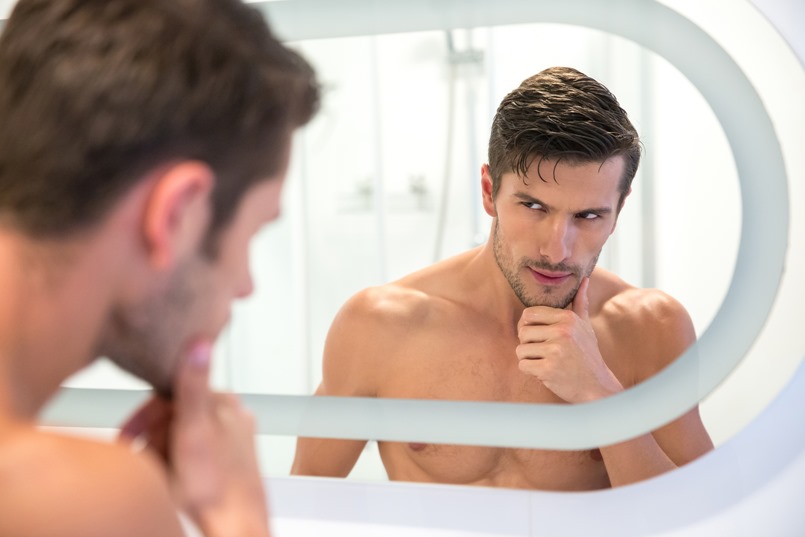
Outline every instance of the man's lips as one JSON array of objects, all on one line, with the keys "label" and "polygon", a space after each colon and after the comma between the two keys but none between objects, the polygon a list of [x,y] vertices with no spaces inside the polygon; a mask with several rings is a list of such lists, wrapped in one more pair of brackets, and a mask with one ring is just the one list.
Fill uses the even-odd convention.
[{"label": "man's lips", "polygon": [[560,285],[569,279],[573,274],[569,272],[556,272],[532,269],[530,267],[529,269],[538,283],[545,285]]}]

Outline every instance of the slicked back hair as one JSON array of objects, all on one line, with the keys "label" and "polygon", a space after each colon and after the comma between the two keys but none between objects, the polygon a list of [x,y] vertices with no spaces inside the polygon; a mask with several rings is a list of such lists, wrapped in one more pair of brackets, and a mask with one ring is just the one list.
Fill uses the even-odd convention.
[{"label": "slicked back hair", "polygon": [[[505,97],[499,106],[493,121],[489,145],[489,166],[493,184],[493,199],[499,191],[502,174],[514,172],[524,179],[535,158],[539,171],[539,163],[544,159],[566,161],[571,164],[601,163],[614,156],[623,155],[625,162],[624,173],[619,186],[620,194],[619,210],[629,190],[640,161],[641,148],[638,134],[613,94],[599,82],[574,69],[566,67],[551,67],[523,81],[520,86]],[[539,173],[540,179],[547,180]]]}]

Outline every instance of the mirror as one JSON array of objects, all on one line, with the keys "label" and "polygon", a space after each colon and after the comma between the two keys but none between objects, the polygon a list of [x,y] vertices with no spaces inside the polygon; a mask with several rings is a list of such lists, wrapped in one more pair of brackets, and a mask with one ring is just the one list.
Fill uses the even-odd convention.
[{"label": "mirror", "polygon": [[[282,222],[267,231],[254,245],[254,270],[259,292],[235,311],[235,320],[219,344],[217,383],[240,392],[310,394],[318,383],[323,338],[337,309],[354,291],[394,279],[443,257],[467,249],[486,237],[489,221],[480,208],[478,168],[485,158],[489,121],[501,97],[527,76],[549,65],[572,65],[607,84],[629,112],[645,143],[646,153],[632,194],[600,262],[637,286],[659,286],[680,300],[689,310],[700,335],[707,329],[725,296],[734,270],[740,236],[741,198],[734,160],[721,126],[697,89],[668,62],[618,36],[580,27],[535,22],[460,29],[295,41],[317,68],[327,89],[323,112],[298,141]],[[270,444],[266,461],[271,472],[285,474],[289,465]],[[719,432],[720,416],[704,423],[718,444],[730,435],[729,427]],[[451,202],[441,217],[441,199],[446,187]],[[768,50],[779,51],[780,42],[768,37]],[[281,19],[274,25],[282,36]],[[260,440],[273,445],[277,437]],[[762,23],[747,14],[752,25]]]},{"label": "mirror", "polygon": [[[491,221],[480,206],[480,164],[485,162],[491,119],[502,97],[529,75],[552,65],[571,65],[603,82],[616,94],[641,133],[646,149],[645,160],[614,234],[598,262],[639,287],[662,287],[688,307],[701,335],[723,300],[736,260],[740,230],[740,189],[727,141],[708,105],[691,83],[666,61],[623,38],[577,26],[538,23],[456,30],[394,34],[300,41],[298,46],[316,67],[327,90],[323,112],[305,132],[291,183],[300,217],[289,229],[292,244],[307,244],[307,265],[296,273],[306,278],[303,294],[292,293],[278,276],[257,283],[266,297],[252,302],[256,310],[273,303],[277,316],[292,303],[308,318],[308,386],[289,376],[291,368],[254,375],[252,366],[236,366],[232,373],[240,391],[310,394],[320,381],[324,337],[337,310],[356,290],[387,282],[486,241]],[[232,343],[235,349],[251,337],[276,342],[276,335],[260,328],[268,312],[244,311],[241,319],[252,326],[233,326]],[[382,476],[374,444],[370,444],[352,475]],[[270,267],[277,244],[256,245]],[[719,198],[719,218],[712,219],[710,203]],[[237,362],[254,352],[234,352]],[[299,356],[290,347],[278,355]],[[700,218],[680,218],[680,214],[705,216]],[[367,457],[374,470],[368,474]]]}]

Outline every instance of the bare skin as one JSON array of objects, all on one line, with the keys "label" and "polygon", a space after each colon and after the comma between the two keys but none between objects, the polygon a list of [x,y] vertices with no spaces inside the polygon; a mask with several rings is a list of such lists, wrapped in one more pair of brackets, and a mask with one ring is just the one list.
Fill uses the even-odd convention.
[{"label": "bare skin", "polygon": [[[614,229],[621,200],[617,188],[623,164],[621,156],[603,163],[556,165],[556,180],[541,181],[533,164],[525,181],[513,174],[504,174],[501,187],[494,199],[487,166],[481,171],[484,206],[493,219],[492,232],[485,245],[436,264],[387,285],[363,290],[347,302],[334,320],[325,347],[323,377],[317,395],[552,403],[577,403],[604,398],[649,378],[675,359],[696,339],[689,316],[678,302],[659,290],[637,289],[604,269],[594,267],[599,251]],[[631,483],[670,471],[713,448],[695,409],[655,432],[618,444],[581,452],[379,442],[380,454],[390,479],[397,480],[557,490],[592,490]],[[299,439],[292,473],[327,476],[348,476],[366,442],[304,438]],[[544,162],[542,172],[553,169],[553,162]]]},{"label": "bare skin", "polygon": [[[254,445],[254,419],[235,398],[209,388],[210,353],[213,341],[228,319],[231,301],[251,293],[252,283],[248,267],[248,241],[266,223],[277,217],[284,172],[247,190],[230,224],[222,231],[219,256],[215,261],[199,257],[209,220],[210,194],[215,179],[210,167],[194,160],[165,164],[144,177],[93,229],[64,238],[49,240],[32,238],[8,226],[0,226],[0,380],[0,535],[100,537],[183,536],[178,513],[183,511],[205,536],[269,536],[268,511]],[[103,354],[125,367],[134,369],[153,385],[170,386],[172,402],[155,396],[122,425],[120,442],[106,443],[52,433],[37,427],[37,416],[65,379]],[[126,333],[156,353],[128,354],[124,359],[104,351],[125,347]],[[179,280],[184,281],[185,302],[166,301]],[[131,329],[156,314],[163,324],[145,324],[159,333]]]}]

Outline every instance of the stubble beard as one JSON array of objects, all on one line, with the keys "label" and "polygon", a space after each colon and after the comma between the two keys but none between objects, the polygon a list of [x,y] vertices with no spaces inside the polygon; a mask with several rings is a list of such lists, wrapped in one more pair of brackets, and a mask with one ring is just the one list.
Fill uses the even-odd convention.
[{"label": "stubble beard", "polygon": [[[520,301],[525,307],[544,306],[563,309],[570,305],[574,300],[581,283],[583,277],[590,275],[597,263],[600,253],[596,254],[589,267],[585,271],[582,267],[568,265],[563,263],[553,264],[540,260],[528,258],[522,258],[516,263],[506,250],[504,241],[500,233],[499,224],[496,218],[494,223],[493,236],[493,250],[496,262],[502,273],[507,280],[512,290]],[[551,287],[544,287],[544,296],[539,298],[530,296],[520,274],[523,269],[540,269],[552,272],[570,272],[576,280],[572,290],[563,295],[558,295],[559,290]]]},{"label": "stubble beard", "polygon": [[199,286],[197,260],[191,260],[176,269],[160,292],[155,292],[136,305],[116,308],[112,313],[100,347],[100,353],[121,368],[151,385],[158,394],[167,399],[172,398],[175,372],[183,345],[189,329],[188,319],[198,301],[199,294],[204,287]]}]

